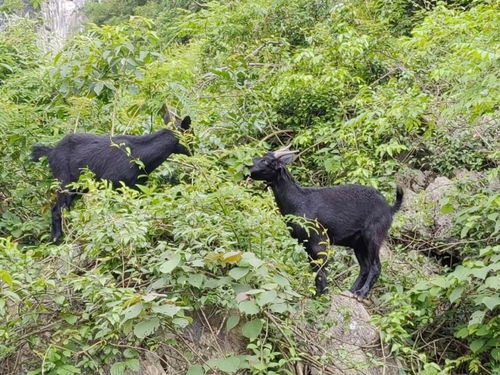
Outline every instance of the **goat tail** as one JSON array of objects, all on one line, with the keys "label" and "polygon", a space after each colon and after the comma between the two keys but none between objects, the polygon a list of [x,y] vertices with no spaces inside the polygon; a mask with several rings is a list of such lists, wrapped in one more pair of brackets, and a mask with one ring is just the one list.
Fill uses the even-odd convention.
[{"label": "goat tail", "polygon": [[396,201],[394,205],[391,208],[392,213],[395,214],[401,208],[403,200],[404,193],[402,188],[399,186],[397,186],[396,193]]},{"label": "goat tail", "polygon": [[38,162],[41,157],[45,156],[49,156],[49,155],[53,149],[50,147],[42,145],[36,145],[32,147],[32,161]]}]

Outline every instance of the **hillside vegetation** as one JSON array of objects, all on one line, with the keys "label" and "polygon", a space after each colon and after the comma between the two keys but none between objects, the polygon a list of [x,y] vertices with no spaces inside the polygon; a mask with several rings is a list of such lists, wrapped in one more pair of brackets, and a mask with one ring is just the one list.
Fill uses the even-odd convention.
[{"label": "hillside vegetation", "polygon": [[[175,349],[187,346],[180,334],[192,321],[195,312],[214,311],[227,315],[220,329],[241,331],[247,347],[246,353],[218,353],[207,359],[182,348],[176,355],[191,375],[209,373],[294,374],[295,363],[305,359],[320,364],[329,357],[304,354],[296,326],[336,324],[323,319],[333,295],[349,288],[359,271],[351,249],[334,247],[330,253],[330,294],[314,300],[314,280],[304,251],[289,234],[270,191],[246,178],[252,158],[290,143],[301,155],[289,169],[298,181],[307,186],[357,183],[376,187],[393,203],[397,184],[405,186],[405,209],[397,215],[388,240],[389,255],[383,262],[382,274],[368,300],[373,323],[380,331],[384,353],[398,359],[403,374],[500,374],[500,248],[499,140],[500,57],[500,1],[348,0],[115,1],[106,0],[88,5],[89,26],[56,55],[43,55],[37,47],[36,21],[11,16],[0,35],[0,374],[119,374],[138,369],[141,357],[166,343]],[[88,190],[65,215],[65,239],[61,245],[50,244],[50,210],[59,184],[50,175],[47,162],[31,163],[30,150],[35,143],[54,144],[67,133],[145,134],[162,128],[161,111],[164,102],[180,115],[191,115],[193,132],[179,135],[195,154],[191,157],[172,155],[138,191],[122,187],[119,192],[85,172],[78,184]]]}]

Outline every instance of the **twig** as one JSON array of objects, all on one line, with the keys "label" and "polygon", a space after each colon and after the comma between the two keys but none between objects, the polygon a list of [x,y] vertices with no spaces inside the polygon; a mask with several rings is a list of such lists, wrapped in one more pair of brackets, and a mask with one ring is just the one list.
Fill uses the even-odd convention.
[{"label": "twig", "polygon": [[169,365],[167,361],[166,361],[160,356],[155,352],[148,349],[143,348],[135,346],[123,344],[108,343],[111,345],[116,347],[133,349],[135,350],[152,353],[152,354],[158,358],[160,362],[161,362],[166,366],[168,366]]},{"label": "twig", "polygon": [[245,55],[245,59],[255,56],[264,48],[270,45],[278,45],[282,43],[278,41],[267,41],[258,47],[253,51],[246,56]]},{"label": "twig", "polygon": [[293,130],[286,129],[282,130],[278,130],[271,133],[267,135],[259,141],[262,142],[266,141],[266,140],[278,135],[279,134],[285,134],[283,133],[290,134],[295,133],[295,131]]},{"label": "twig", "polygon": [[248,66],[256,66],[267,67],[276,68],[281,66],[280,64],[270,63],[260,63],[255,62],[251,63],[248,63]]}]

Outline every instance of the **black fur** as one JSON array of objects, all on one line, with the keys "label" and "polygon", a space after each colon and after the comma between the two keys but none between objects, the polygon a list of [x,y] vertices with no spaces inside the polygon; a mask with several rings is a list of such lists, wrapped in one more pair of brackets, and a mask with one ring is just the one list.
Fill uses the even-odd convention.
[{"label": "black fur", "polygon": [[326,254],[328,243],[353,248],[360,267],[360,273],[350,290],[355,294],[362,297],[367,295],[378,278],[381,270],[379,250],[391,225],[393,215],[401,206],[404,192],[398,186],[395,205],[390,206],[379,192],[373,188],[359,185],[343,185],[316,188],[302,187],[297,184],[286,168],[286,164],[292,161],[289,154],[278,159],[273,153],[267,153],[264,157],[254,158],[250,172],[253,179],[266,181],[273,191],[278,206],[282,215],[294,215],[317,221],[320,226],[317,231],[312,230],[307,233],[302,226],[295,223],[289,223],[292,236],[300,241],[305,247],[316,275],[316,291],[319,296],[327,291]]},{"label": "black fur", "polygon": [[[66,189],[69,184],[78,180],[82,169],[89,168],[95,175],[96,179],[106,179],[112,182],[114,187],[119,187],[121,182],[130,187],[145,183],[147,176],[162,163],[173,153],[190,155],[189,151],[184,145],[180,144],[173,132],[165,128],[152,134],[143,136],[122,135],[113,137],[90,134],[76,133],[65,136],[54,148],[41,145],[35,145],[32,150],[32,160],[37,161],[43,156],[48,156],[49,163],[53,176],[61,182],[62,191],[58,193],[57,200],[52,210],[52,237],[54,242],[58,243],[62,235],[62,229],[61,212],[64,207],[69,209],[76,196],[76,191]],[[184,127],[189,126],[190,118],[186,117],[182,122]]]}]

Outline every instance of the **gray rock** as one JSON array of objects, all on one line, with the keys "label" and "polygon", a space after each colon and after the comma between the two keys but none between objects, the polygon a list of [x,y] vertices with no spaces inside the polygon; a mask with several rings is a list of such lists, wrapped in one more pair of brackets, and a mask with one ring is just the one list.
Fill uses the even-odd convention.
[{"label": "gray rock", "polygon": [[313,375],[327,374],[338,375],[398,375],[400,367],[396,360],[384,355],[385,350],[381,344],[378,330],[369,323],[370,317],[363,303],[359,302],[350,292],[332,296],[332,302],[325,321],[333,324],[325,330],[317,330],[317,327],[309,326],[305,329],[309,334],[309,340],[305,341],[302,350],[316,356],[321,356],[327,359],[321,363],[314,361],[303,361],[301,372],[304,374],[309,373]]},{"label": "gray rock", "polygon": [[441,238],[445,238],[452,226],[452,215],[441,213],[441,207],[443,199],[451,190],[453,187],[453,182],[446,177],[440,177],[436,178],[426,189],[426,199],[430,206],[431,212],[433,219],[433,236]]},{"label": "gray rock", "polygon": [[441,239],[446,240],[449,236],[449,232],[452,226],[453,214],[442,214],[441,209],[444,197],[453,189],[453,182],[446,177],[440,176],[434,179],[424,190],[416,193],[409,189],[405,189],[405,197],[402,212],[403,210],[402,221],[403,231],[417,237],[425,239]]}]

